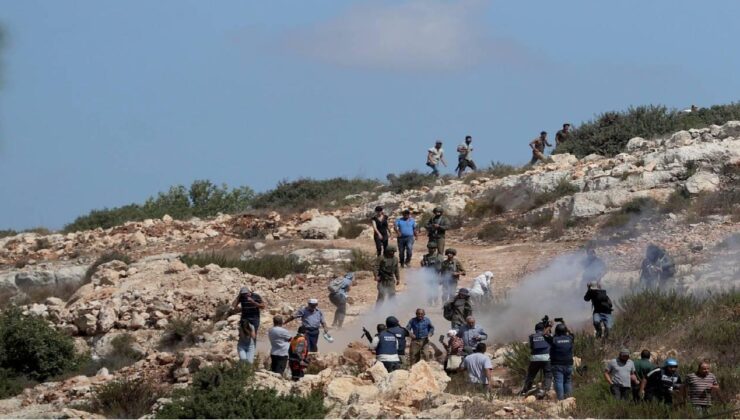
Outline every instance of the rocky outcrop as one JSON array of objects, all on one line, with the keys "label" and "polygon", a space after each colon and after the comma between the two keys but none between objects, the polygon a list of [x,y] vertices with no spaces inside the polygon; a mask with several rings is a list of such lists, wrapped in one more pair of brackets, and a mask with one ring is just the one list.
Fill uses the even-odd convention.
[{"label": "rocky outcrop", "polygon": [[334,239],[337,235],[341,226],[340,222],[335,216],[320,215],[314,217],[310,220],[298,226],[298,229],[301,235],[305,239]]}]

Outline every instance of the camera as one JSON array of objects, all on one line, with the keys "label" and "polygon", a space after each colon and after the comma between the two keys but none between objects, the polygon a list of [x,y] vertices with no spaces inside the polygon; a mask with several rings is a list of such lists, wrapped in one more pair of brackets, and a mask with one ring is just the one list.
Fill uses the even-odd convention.
[{"label": "camera", "polygon": [[560,323],[564,323],[564,318],[560,317],[556,317],[558,318],[554,318],[554,321]]}]

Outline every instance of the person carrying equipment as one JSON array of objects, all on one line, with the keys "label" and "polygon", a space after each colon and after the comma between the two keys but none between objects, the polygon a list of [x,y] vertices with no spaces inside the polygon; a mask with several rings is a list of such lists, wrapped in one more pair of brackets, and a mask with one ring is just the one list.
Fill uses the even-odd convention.
[{"label": "person carrying equipment", "polygon": [[538,390],[536,397],[541,400],[550,389],[552,381],[552,374],[550,360],[550,345],[548,341],[551,330],[551,323],[540,322],[535,325],[535,333],[529,336],[530,356],[530,360],[522,390],[520,391],[520,395],[526,395],[530,390],[537,375],[542,371],[544,376],[544,381],[542,389]]},{"label": "person carrying equipment", "polygon": [[443,305],[443,317],[451,322],[451,328],[457,328],[465,324],[467,318],[472,316],[473,312],[469,299],[470,298],[468,290],[465,288],[461,288],[455,297]]},{"label": "person carrying equipment", "polygon": [[400,283],[399,262],[395,255],[396,247],[390,244],[386,249],[383,256],[377,260],[375,275],[377,286],[378,294],[376,302],[376,306],[383,303],[385,300],[389,300],[395,298],[396,288]]},{"label": "person carrying equipment", "polygon": [[433,210],[433,217],[427,222],[426,227],[429,242],[436,242],[437,246],[437,250],[439,254],[445,254],[445,239],[446,231],[449,227],[449,223],[446,217],[443,215],[444,211],[441,207],[435,207]]},{"label": "person carrying equipment", "polygon": [[451,299],[456,292],[460,276],[464,276],[466,273],[464,268],[460,261],[456,257],[457,252],[454,248],[450,248],[445,251],[446,259],[441,264],[440,273],[442,280],[442,289],[443,293],[442,297],[443,301],[447,301]]},{"label": "person carrying equipment", "polygon": [[376,360],[382,363],[389,373],[400,368],[400,359],[398,353],[399,344],[395,335],[387,330],[386,324],[377,324],[377,330],[378,332],[369,346],[376,352]]},{"label": "person carrying equipment", "polygon": [[640,280],[641,285],[649,289],[663,287],[667,281],[671,279],[676,274],[675,264],[671,258],[663,248],[653,244],[649,244],[646,250],[646,256],[641,265]]},{"label": "person carrying equipment", "polygon": [[389,332],[395,335],[398,341],[398,353],[399,357],[405,356],[406,342],[406,338],[410,335],[409,331],[405,328],[400,326],[398,319],[394,316],[388,316],[386,320],[385,324]]}]

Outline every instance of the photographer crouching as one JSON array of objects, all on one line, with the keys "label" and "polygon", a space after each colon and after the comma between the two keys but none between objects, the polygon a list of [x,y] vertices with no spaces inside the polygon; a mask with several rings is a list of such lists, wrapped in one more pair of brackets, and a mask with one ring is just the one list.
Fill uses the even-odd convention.
[{"label": "photographer crouching", "polygon": [[543,371],[544,377],[544,383],[542,389],[539,389],[536,394],[537,399],[542,399],[550,388],[552,380],[552,376],[550,360],[550,344],[545,337],[550,337],[551,329],[551,323],[547,315],[541,321],[535,325],[535,333],[529,336],[529,342],[531,355],[523,388],[519,394],[523,396],[528,394],[533,384],[534,380],[540,371]]}]

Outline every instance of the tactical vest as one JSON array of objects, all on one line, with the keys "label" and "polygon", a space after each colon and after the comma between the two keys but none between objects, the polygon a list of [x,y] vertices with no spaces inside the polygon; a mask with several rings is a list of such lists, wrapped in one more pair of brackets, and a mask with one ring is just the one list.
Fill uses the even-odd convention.
[{"label": "tactical vest", "polygon": [[396,268],[398,265],[398,261],[397,257],[393,256],[394,257],[382,257],[379,262],[378,275],[379,273],[380,280],[386,282],[391,281],[395,281]]},{"label": "tactical vest", "polygon": [[550,351],[551,365],[573,365],[573,338],[568,335],[553,336]]},{"label": "tactical vest", "polygon": [[452,261],[445,259],[441,264],[441,273],[445,274],[449,272],[450,274],[458,271],[459,263],[454,257]]},{"label": "tactical vest", "polygon": [[379,341],[376,350],[376,355],[396,355],[398,351],[398,340],[394,334],[386,330],[378,334]]},{"label": "tactical vest", "polygon": [[537,332],[529,336],[531,355],[538,355],[549,354],[551,345],[546,341],[544,336],[542,332]]},{"label": "tactical vest", "polygon": [[402,355],[405,353],[406,341],[406,333],[403,328],[399,326],[395,326],[388,329],[387,331],[391,333],[396,337],[398,344],[398,354]]}]

